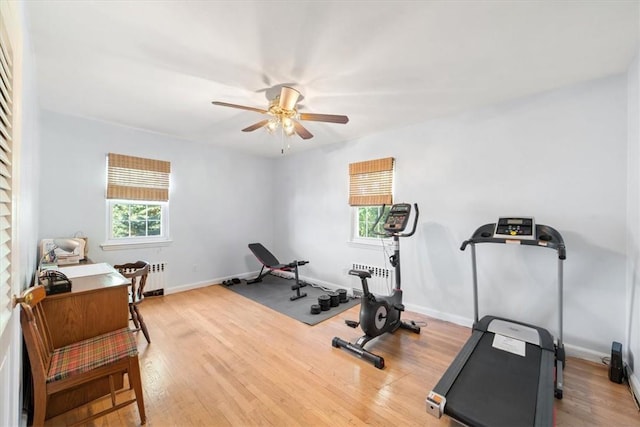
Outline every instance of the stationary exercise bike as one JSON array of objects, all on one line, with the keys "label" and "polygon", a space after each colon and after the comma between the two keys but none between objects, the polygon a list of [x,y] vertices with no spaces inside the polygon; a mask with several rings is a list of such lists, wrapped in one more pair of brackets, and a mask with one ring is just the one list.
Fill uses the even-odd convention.
[{"label": "stationary exercise bike", "polygon": [[[411,211],[411,204],[394,204],[387,215],[383,227],[386,233],[380,234],[386,237],[393,237],[394,252],[390,259],[390,263],[395,269],[395,287],[390,296],[379,296],[372,294],[369,290],[367,280],[371,275],[370,271],[356,270],[350,270],[348,274],[360,277],[363,290],[363,296],[361,301],[360,322],[346,321],[347,325],[355,328],[360,325],[365,334],[354,343],[348,342],[337,337],[333,338],[332,343],[333,347],[346,349],[363,359],[373,363],[376,368],[383,369],[385,365],[384,358],[365,350],[364,346],[371,340],[385,333],[392,333],[400,328],[409,330],[415,333],[420,333],[420,327],[413,322],[408,323],[401,320],[401,314],[404,309],[402,298],[400,266],[400,258],[399,237],[411,237],[415,233],[419,214],[418,206],[414,203],[415,212],[412,230],[408,233],[402,233],[406,228]],[[382,212],[372,228],[375,229],[384,213],[384,206]]]}]

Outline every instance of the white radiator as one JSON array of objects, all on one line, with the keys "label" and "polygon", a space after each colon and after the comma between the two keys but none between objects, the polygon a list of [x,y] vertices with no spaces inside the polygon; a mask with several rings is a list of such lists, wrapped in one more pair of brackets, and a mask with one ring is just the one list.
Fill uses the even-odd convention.
[{"label": "white radiator", "polygon": [[145,287],[145,293],[160,290],[164,290],[166,284],[167,266],[167,262],[156,262],[154,263],[150,263],[149,273],[147,279]]},{"label": "white radiator", "polygon": [[[392,291],[395,281],[395,277],[394,270],[389,268],[374,266],[367,264],[353,262],[351,268],[351,269],[369,271],[371,274],[371,278],[367,278],[367,282],[370,292],[377,295],[390,295]],[[360,278],[356,276],[351,276],[353,281],[353,288],[362,290]]]}]

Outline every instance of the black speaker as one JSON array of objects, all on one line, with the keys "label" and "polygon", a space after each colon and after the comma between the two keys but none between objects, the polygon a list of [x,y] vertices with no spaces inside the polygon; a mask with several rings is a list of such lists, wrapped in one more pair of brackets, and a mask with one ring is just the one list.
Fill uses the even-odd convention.
[{"label": "black speaker", "polygon": [[624,376],[623,372],[622,349],[622,344],[614,341],[612,344],[611,357],[609,369],[609,379],[613,382],[618,383],[622,383]]}]

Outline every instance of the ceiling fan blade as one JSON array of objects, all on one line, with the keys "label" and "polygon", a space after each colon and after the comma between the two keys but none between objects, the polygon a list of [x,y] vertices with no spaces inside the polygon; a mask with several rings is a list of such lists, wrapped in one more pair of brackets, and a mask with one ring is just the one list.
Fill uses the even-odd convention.
[{"label": "ceiling fan blade", "polygon": [[250,132],[260,128],[268,124],[269,120],[267,119],[265,119],[250,126],[244,129],[241,130],[244,132]]},{"label": "ceiling fan blade", "polygon": [[298,100],[301,95],[297,90],[287,86],[282,86],[279,101],[279,107],[285,110],[293,110]]},{"label": "ceiling fan blade", "polygon": [[348,117],[343,115],[318,114],[310,113],[299,113],[299,119],[302,120],[312,121],[327,122],[334,123],[345,124],[349,121]]},{"label": "ceiling fan blade", "polygon": [[212,104],[222,106],[236,108],[245,110],[258,112],[264,114],[265,114],[269,111],[263,109],[252,107],[245,106],[234,104],[223,102],[216,101],[212,101]]},{"label": "ceiling fan blade", "polygon": [[313,137],[313,134],[312,134],[304,127],[298,122],[293,120],[294,130],[302,139],[309,139]]}]

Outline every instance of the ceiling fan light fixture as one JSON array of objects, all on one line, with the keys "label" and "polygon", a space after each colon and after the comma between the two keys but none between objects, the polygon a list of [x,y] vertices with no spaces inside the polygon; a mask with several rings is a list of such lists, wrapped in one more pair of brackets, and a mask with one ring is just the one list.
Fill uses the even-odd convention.
[{"label": "ceiling fan light fixture", "polygon": [[282,120],[282,126],[284,130],[287,135],[292,135],[294,132],[294,125],[292,120],[288,117],[284,117]]},{"label": "ceiling fan light fixture", "polygon": [[270,119],[266,126],[266,129],[271,133],[272,133],[276,130],[278,126],[278,122],[277,118],[273,117],[275,118]]}]

